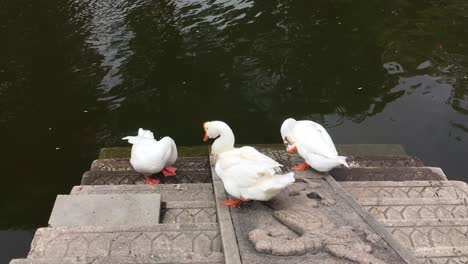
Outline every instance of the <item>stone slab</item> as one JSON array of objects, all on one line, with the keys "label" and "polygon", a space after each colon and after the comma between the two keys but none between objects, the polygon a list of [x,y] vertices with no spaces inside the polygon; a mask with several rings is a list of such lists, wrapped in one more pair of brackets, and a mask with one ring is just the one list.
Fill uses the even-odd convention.
[{"label": "stone slab", "polygon": [[236,237],[231,216],[230,209],[221,205],[221,201],[227,200],[227,195],[224,189],[224,185],[212,166],[212,175],[213,185],[215,197],[216,208],[222,241],[224,255],[226,264],[241,264],[242,262]]},{"label": "stone slab", "polygon": [[[358,214],[355,210],[361,208],[355,202],[355,207],[350,206],[349,201],[336,193],[345,191],[336,182],[334,187],[330,185],[328,181],[334,181],[330,176],[316,173],[311,170],[302,172],[296,172],[296,182],[289,187],[272,200],[266,203],[253,201],[245,204],[240,208],[232,208],[220,207],[225,210],[229,210],[230,214],[219,215],[220,226],[233,227],[235,231],[239,254],[243,263],[349,263],[353,261],[360,263],[413,263],[416,259],[412,253],[400,247],[396,240],[364,210]],[[269,149],[261,149],[261,151],[283,164],[291,164],[291,156],[281,151]],[[221,180],[213,173],[214,190],[223,190],[223,195],[215,195],[218,204],[226,197]],[[335,188],[341,188],[338,192]],[[227,241],[223,244],[232,243]]]},{"label": "stone slab", "polygon": [[68,226],[97,225],[110,226],[117,225],[154,225],[159,223],[161,196],[158,194],[112,194],[104,195],[58,195],[49,222],[50,227]]},{"label": "stone slab", "polygon": [[[11,261],[10,264],[155,264],[159,263],[172,264],[192,263],[213,264],[224,264],[224,257],[222,253],[214,253],[207,257],[194,254],[186,254],[183,258],[175,256],[176,257],[166,257],[161,259],[152,257],[110,257],[88,258],[72,258],[50,259],[16,259]],[[172,261],[168,262],[167,258],[171,258]]]},{"label": "stone slab", "polygon": [[376,219],[403,245],[413,250],[421,263],[427,264],[438,263],[464,263],[468,261],[466,248],[468,244],[468,186],[465,182],[451,181],[432,181],[376,182],[371,181],[367,182],[341,182],[342,186],[356,198],[359,203]]},{"label": "stone slab", "polygon": [[373,168],[370,167],[366,168],[336,168],[329,173],[338,181],[408,181],[412,180],[417,181],[446,181],[447,177],[440,168],[430,167],[401,167],[381,168],[377,167]]},{"label": "stone slab", "polygon": [[73,187],[71,194],[77,195],[96,194],[130,194],[135,193],[144,194],[157,193],[161,194],[162,202],[175,201],[213,201],[214,199],[212,184],[205,183],[207,184],[170,184],[148,185],[82,185]]},{"label": "stone slab", "polygon": [[161,216],[161,223],[166,224],[187,224],[210,223],[217,223],[217,215],[215,206],[215,202],[169,202],[163,205]]},{"label": "stone slab", "polygon": [[361,182],[345,181],[347,182],[339,182],[344,188],[358,199],[363,198],[468,198],[468,190],[466,182],[456,181],[405,181],[401,182],[385,181],[359,181]]},{"label": "stone slab", "polygon": [[[133,169],[128,158],[118,158],[114,159],[100,159],[93,161],[90,170],[93,171],[133,171]],[[209,173],[209,159],[206,157],[179,157],[174,166],[180,171],[193,172],[202,172]]]},{"label": "stone slab", "polygon": [[351,168],[368,167],[421,167],[425,164],[420,160],[416,158],[408,156],[350,156],[346,159]]},{"label": "stone slab", "polygon": [[159,185],[117,185],[75,186],[72,190],[71,195],[102,194],[113,194],[126,193],[124,194],[138,193],[142,194],[147,193],[160,193],[162,201],[160,223],[182,224],[195,223],[212,223],[217,222],[216,210],[215,208],[213,190],[212,184],[161,184]]},{"label": "stone slab", "polygon": [[[88,171],[83,174],[81,182],[81,185],[122,185],[141,184],[145,184],[145,178],[140,174],[135,171]],[[195,183],[207,183],[211,182],[211,177],[209,173],[186,172],[177,170],[177,175],[169,177],[165,177],[158,174],[152,176],[159,179],[161,184],[172,184]]]},{"label": "stone slab", "polygon": [[[407,155],[402,145],[396,144],[338,144],[336,147],[340,155],[349,156],[405,156]],[[114,148],[102,148],[100,151],[99,159],[128,158],[130,157],[131,147],[116,147]],[[179,146],[178,149],[179,156],[183,158],[188,157],[204,156],[207,158],[208,149],[206,145],[199,146],[191,146],[189,147]],[[255,144],[250,146],[266,149],[284,150],[284,144]],[[236,147],[240,147],[243,145],[236,145]]]},{"label": "stone slab", "polygon": [[160,263],[188,262],[189,259],[205,259],[209,262],[221,262],[219,257],[222,253],[222,246],[218,224],[176,225],[161,224],[156,226],[115,226],[111,227],[97,226],[64,227],[56,228],[41,228],[37,230],[31,246],[31,250],[27,258],[32,259],[101,258],[111,257],[116,259],[135,258],[146,258],[150,257]]}]

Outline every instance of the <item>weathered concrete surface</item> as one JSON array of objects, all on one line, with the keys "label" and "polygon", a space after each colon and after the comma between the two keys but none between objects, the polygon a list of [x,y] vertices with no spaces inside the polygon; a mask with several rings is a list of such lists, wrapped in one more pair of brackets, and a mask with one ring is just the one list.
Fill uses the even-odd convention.
[{"label": "weathered concrete surface", "polygon": [[107,195],[58,195],[49,222],[50,227],[73,226],[100,225],[104,226],[127,225],[154,225],[159,223],[161,196],[158,194],[111,194]]},{"label": "weathered concrete surface", "polygon": [[[180,171],[189,172],[204,172],[209,174],[209,159],[206,157],[179,157],[174,166]],[[93,161],[90,171],[132,171],[133,169],[128,158],[121,158],[117,159],[100,159]]]},{"label": "weathered concrete surface", "polygon": [[28,257],[30,259],[53,259],[76,258],[88,259],[101,258],[113,258],[120,261],[124,263],[123,260],[133,258],[152,259],[152,263],[165,263],[190,262],[194,260],[201,262],[221,262],[221,241],[218,224],[199,224],[197,225],[172,225],[142,226],[133,227],[127,226],[106,227],[98,226],[65,227],[57,228],[42,228],[37,230]]},{"label": "weathered concrete surface", "polygon": [[[154,264],[163,263],[168,264],[191,263],[214,264],[224,264],[224,257],[222,253],[213,253],[210,257],[201,256],[194,254],[185,254],[181,257],[175,256],[174,257],[168,256],[163,257],[165,258],[153,257],[107,257],[85,258],[74,258],[52,259],[22,259],[12,260],[9,264]],[[168,262],[167,258],[173,261]]]},{"label": "weathered concrete surface", "polygon": [[421,167],[425,164],[420,160],[416,158],[408,156],[351,156],[346,159],[351,168],[370,167]]},{"label": "weathered concrete surface", "polygon": [[198,223],[213,223],[217,221],[215,204],[214,201],[213,188],[211,184],[161,184],[159,185],[107,185],[85,186],[75,186],[72,190],[71,194],[77,195],[98,194],[116,194],[123,193],[128,194],[137,193],[141,194],[148,193],[157,193],[161,194],[162,203],[161,208],[161,223],[183,224]]},{"label": "weathered concrete surface", "polygon": [[198,202],[194,202],[168,202],[163,204],[161,216],[161,223],[168,224],[187,224],[210,223],[217,223],[217,217],[215,205],[214,201],[210,201]]},{"label": "weathered concrete surface", "polygon": [[413,181],[395,182],[391,181],[383,182],[372,181],[368,182],[364,181],[360,182],[350,182],[340,182],[341,185],[349,192],[359,199],[360,197],[371,198],[463,198],[468,197],[468,195],[465,182],[455,181]]},{"label": "weathered concrete surface", "polygon": [[[228,250],[239,252],[242,263],[349,263],[353,261],[359,263],[404,263],[409,260],[415,260],[414,256],[400,247],[387,231],[382,228],[374,228],[377,222],[365,211],[359,213],[355,211],[358,205],[350,206],[355,201],[351,198],[348,200],[337,194],[338,192],[329,182],[334,181],[330,176],[322,175],[309,170],[296,173],[296,182],[271,201],[267,203],[255,202],[246,203],[241,209],[234,208],[230,209],[231,220],[228,213],[220,223],[221,232],[225,227],[228,233],[231,225],[234,229],[238,243],[238,249],[231,246]],[[264,148],[263,152],[283,164],[290,164],[292,158],[283,152]],[[222,188],[222,183],[213,171],[213,180],[215,191]],[[215,195],[218,204],[225,196],[224,192],[220,195]],[[226,263],[232,261],[226,254]]]},{"label": "weathered concrete surface", "polygon": [[[145,184],[145,178],[140,174],[135,171],[89,171],[84,173],[81,181],[81,185],[118,185],[141,184]],[[211,182],[211,179],[209,173],[186,172],[177,170],[177,175],[173,176],[167,177],[157,174],[153,175],[153,177],[158,178],[161,184],[171,184],[194,183],[206,183]]]},{"label": "weathered concrete surface", "polygon": [[[385,156],[389,157],[394,156],[407,156],[407,155],[402,145],[396,144],[340,144],[335,146],[340,154],[340,155],[349,156]],[[131,147],[116,147],[112,148],[102,148],[100,152],[99,159],[106,159],[129,158],[131,153]],[[204,157],[208,158],[208,145],[202,145],[200,146],[192,146],[190,147],[178,146],[179,157]],[[283,144],[255,144],[250,146],[266,149],[281,150],[285,149]],[[240,147],[243,145],[236,145],[236,147]]]},{"label": "weathered concrete surface", "polygon": [[71,194],[79,195],[94,194],[127,194],[136,193],[140,194],[155,193],[161,194],[162,202],[175,201],[212,201],[214,200],[212,184],[205,183],[203,184],[171,184],[149,185],[82,185],[73,187]]},{"label": "weathered concrete surface", "polygon": [[[101,159],[93,161],[91,168],[91,170],[83,174],[81,185],[108,185],[131,184],[145,184],[145,178],[140,174],[134,171],[128,159],[124,159]],[[211,182],[209,163],[208,157],[180,157],[174,166],[177,168],[176,175],[171,177],[163,177],[160,173],[152,176],[158,178],[162,184],[198,183],[206,183]]]},{"label": "weathered concrete surface", "polygon": [[394,167],[374,168],[368,167],[370,168],[353,168],[349,169],[345,168],[338,168],[331,171],[330,174],[338,181],[411,181],[409,180],[419,181],[423,180],[430,181],[434,181],[447,180],[447,178],[440,168],[430,167]]},{"label": "weathered concrete surface", "polygon": [[468,188],[466,183],[454,181],[407,181],[405,182],[342,182],[343,187],[354,196],[361,205],[371,214],[403,245],[413,250],[421,263],[427,264],[436,263],[468,263],[467,251],[468,239]]}]

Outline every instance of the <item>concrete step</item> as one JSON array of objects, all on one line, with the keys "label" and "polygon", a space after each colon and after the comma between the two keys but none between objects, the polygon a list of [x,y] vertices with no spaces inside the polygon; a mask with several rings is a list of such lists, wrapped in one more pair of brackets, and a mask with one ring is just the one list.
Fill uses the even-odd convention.
[{"label": "concrete step", "polygon": [[382,168],[378,167],[369,167],[365,168],[338,168],[331,171],[330,174],[338,181],[406,181],[410,180],[421,181],[436,181],[447,180],[447,178],[440,168],[432,167],[386,167]]},{"label": "concrete step", "polygon": [[413,249],[417,258],[424,264],[443,263],[468,263],[466,255],[468,251],[468,186],[465,182],[453,181],[407,181],[399,182],[385,181],[381,182],[371,181],[363,181],[359,182],[341,182],[342,186],[353,195],[357,202],[384,226],[402,245]]},{"label": "concrete step", "polygon": [[349,181],[339,182],[344,188],[358,199],[367,198],[446,198],[468,198],[468,188],[466,182],[456,181],[404,181],[400,182],[388,181],[361,181],[357,182]]},{"label": "concrete step", "polygon": [[[145,178],[140,174],[135,171],[88,171],[83,174],[81,182],[81,185],[118,185],[141,184],[145,184]],[[211,182],[211,177],[209,173],[193,171],[189,171],[177,170],[177,175],[169,177],[165,177],[161,175],[152,175],[159,179],[161,184],[170,184],[193,183],[207,183]]]},{"label": "concrete step", "polygon": [[[194,224],[182,225],[163,224],[155,226],[116,226],[112,227],[98,226],[65,227],[55,228],[41,228],[37,230],[27,259],[66,259],[75,258],[84,259],[113,258],[117,260],[123,260],[130,258],[151,258],[154,262],[148,263],[177,262],[187,262],[199,260],[206,262],[221,262],[222,258],[221,247],[221,239],[218,224]],[[134,262],[138,264],[147,262]],[[113,263],[122,263],[117,261]]]},{"label": "concrete step", "polygon": [[159,223],[161,200],[160,194],[89,194],[87,195],[58,195],[49,221],[49,226],[54,227],[91,225],[104,226],[127,225],[139,225],[143,226],[150,225],[154,225]]},{"label": "concrete step", "polygon": [[[90,170],[93,171],[129,171],[133,170],[133,169],[128,158],[120,158],[118,159],[100,159],[93,161]],[[174,166],[181,171],[204,172],[209,173],[210,168],[209,163],[208,157],[179,157]]]},{"label": "concrete step", "polygon": [[468,208],[465,199],[440,199],[418,198],[413,199],[406,199],[402,200],[392,199],[385,199],[381,201],[377,201],[374,199],[370,201],[366,199],[365,201],[359,200],[358,201],[363,207],[366,210],[375,218],[380,221],[387,220],[406,220],[441,219],[451,219],[468,218]]},{"label": "concrete step", "polygon": [[467,199],[468,197],[468,184],[458,181],[412,181],[396,182],[386,181],[382,182],[368,181],[362,182],[341,182],[342,186],[357,200],[359,204],[378,220],[444,219],[468,218],[468,212]]},{"label": "concrete step", "polygon": [[161,223],[166,224],[187,224],[210,223],[216,223],[217,221],[216,206],[214,200],[212,201],[193,201],[171,202],[167,202],[162,204],[161,215]]},{"label": "concrete step", "polygon": [[368,167],[420,167],[425,166],[423,162],[417,158],[408,156],[351,156],[346,159],[351,168]]},{"label": "concrete step", "polygon": [[206,183],[201,183],[199,184],[170,184],[148,185],[85,185],[73,187],[71,194],[75,195],[98,194],[130,194],[134,193],[143,194],[157,193],[161,194],[162,202],[175,201],[214,201],[213,189],[212,184]]},{"label": "concrete step", "polygon": [[213,253],[212,255],[207,257],[194,254],[187,254],[183,257],[179,257],[175,258],[170,257],[171,261],[168,263],[167,257],[161,259],[150,257],[130,257],[126,258],[120,257],[113,257],[91,258],[64,258],[24,259],[16,259],[11,261],[10,264],[155,264],[159,263],[172,264],[192,263],[213,264],[224,264],[224,257],[222,253]]}]

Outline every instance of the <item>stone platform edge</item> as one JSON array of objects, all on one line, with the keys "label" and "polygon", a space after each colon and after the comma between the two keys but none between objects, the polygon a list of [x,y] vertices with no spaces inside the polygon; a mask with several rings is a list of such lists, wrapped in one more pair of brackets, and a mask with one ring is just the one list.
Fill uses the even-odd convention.
[{"label": "stone platform edge", "polygon": [[225,258],[225,264],[242,264],[240,253],[237,240],[229,207],[224,206],[220,203],[228,198],[222,181],[216,173],[214,168],[211,164],[215,164],[214,163],[210,156],[210,163],[212,176],[216,207],[218,218],[219,225],[222,241],[223,250]]},{"label": "stone platform edge", "polygon": [[[404,156],[408,156],[402,145],[398,144],[337,144],[336,147],[341,156],[385,156],[389,157]],[[196,146],[177,146],[179,157],[208,157],[209,149],[209,145],[198,145]],[[110,148],[101,148],[98,159],[125,158],[130,158],[131,147],[112,147]],[[249,144],[249,146],[274,149],[284,149],[284,144]],[[235,146],[237,147],[244,146],[240,144]]]},{"label": "stone platform edge", "polygon": [[382,237],[391,248],[405,261],[410,264],[419,263],[414,254],[404,247],[388,232],[384,226],[380,223],[355,200],[353,196],[348,193],[331,175],[327,174],[324,177],[329,184],[334,188],[337,194],[343,198],[363,219],[366,222],[374,229],[375,233]]}]

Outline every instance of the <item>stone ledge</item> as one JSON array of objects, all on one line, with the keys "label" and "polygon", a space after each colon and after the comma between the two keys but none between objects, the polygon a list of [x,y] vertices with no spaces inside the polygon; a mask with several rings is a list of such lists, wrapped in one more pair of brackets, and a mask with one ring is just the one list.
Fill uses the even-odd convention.
[{"label": "stone ledge", "polygon": [[351,168],[368,167],[421,167],[425,164],[420,160],[416,158],[408,156],[350,156],[346,159]]},{"label": "stone ledge", "polygon": [[159,223],[161,200],[160,194],[100,194],[98,195],[58,195],[55,202],[49,221],[50,227],[69,226],[101,225],[105,226],[126,225],[151,225]]},{"label": "stone ledge", "polygon": [[[429,227],[433,228],[438,227],[463,227],[468,228],[468,218],[444,218],[442,219],[407,219],[401,220],[391,219],[379,220],[384,226],[389,227]],[[468,243],[468,238],[467,241]]]},{"label": "stone ledge", "polygon": [[[128,158],[119,158],[115,159],[99,159],[93,161],[90,170],[93,171],[133,171],[133,168]],[[204,172],[209,173],[209,161],[207,157],[179,157],[174,165],[178,170],[183,171],[191,171]]]},{"label": "stone ledge", "polygon": [[213,201],[214,199],[212,184],[204,183],[202,184],[171,184],[149,185],[85,185],[73,187],[71,194],[74,195],[99,194],[116,194],[123,193],[127,194],[138,193],[142,194],[149,193],[157,193],[161,194],[162,202],[177,201]]},{"label": "stone ledge", "polygon": [[185,253],[208,257],[214,253],[221,253],[221,239],[218,224],[199,224],[177,225],[161,224],[156,226],[117,226],[113,227],[97,226],[66,227],[56,228],[41,228],[37,230],[31,246],[31,251],[28,258],[65,258],[76,257],[87,258],[110,257],[120,258],[137,257],[152,257],[158,259],[164,259],[166,255],[170,253],[169,259],[177,261],[177,257]]},{"label": "stone ledge", "polygon": [[[124,185],[141,184],[145,184],[145,178],[140,174],[134,171],[89,171],[84,173],[81,181],[81,185]],[[211,182],[211,179],[209,173],[201,172],[198,173],[194,172],[190,172],[178,171],[176,176],[167,177],[159,176],[158,178],[162,184],[201,183],[207,183]]]},{"label": "stone ledge", "polygon": [[440,168],[432,167],[409,167],[403,168],[399,167],[389,168],[370,167],[366,168],[338,168],[331,171],[330,174],[338,181],[408,181],[412,180],[419,181],[447,181],[447,178]]},{"label": "stone ledge", "polygon": [[[433,199],[446,198],[457,199],[468,198],[468,187],[466,183],[457,181],[405,181],[401,182],[381,181],[364,181],[360,182],[340,182],[341,185],[357,199],[395,199],[393,198],[403,199],[407,198],[414,199],[424,198],[426,199],[435,198]],[[439,202],[435,202],[435,204],[439,204]]]},{"label": "stone ledge", "polygon": [[[384,156],[388,157],[403,156],[408,156],[402,145],[398,144],[337,144],[336,147],[339,154],[345,156]],[[115,147],[113,148],[103,148],[100,150],[99,159],[128,158],[130,157],[131,147]],[[208,145],[201,145],[197,146],[192,146],[188,147],[184,146],[178,146],[178,152],[180,157],[204,157],[208,158]],[[261,148],[265,148],[277,150],[285,150],[284,145],[282,144],[250,144],[250,146]],[[236,147],[240,147],[244,145],[236,145]]]},{"label": "stone ledge", "polygon": [[401,206],[424,205],[468,205],[466,199],[462,198],[459,199],[455,198],[410,198],[412,199],[404,198],[358,198],[358,203],[362,206]]}]

